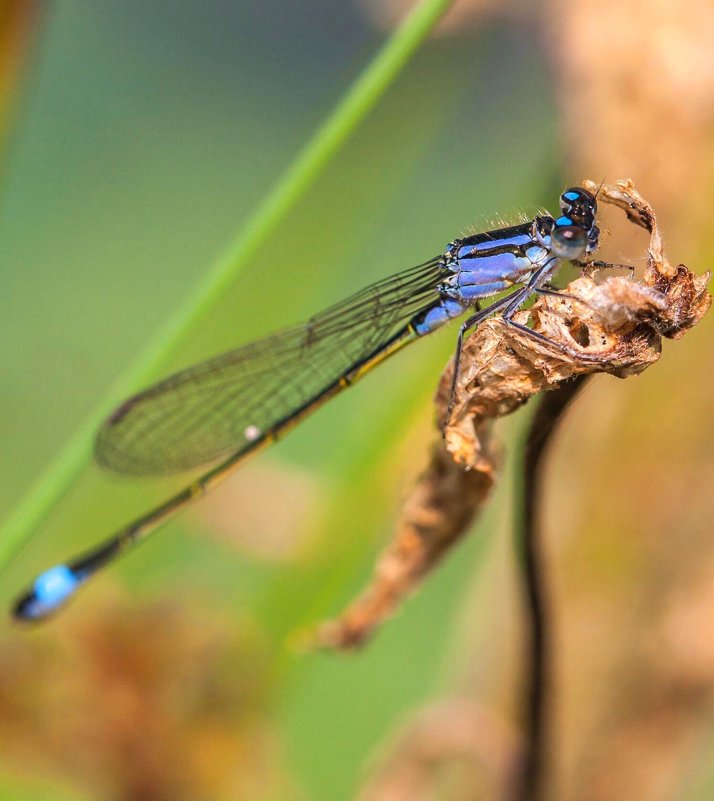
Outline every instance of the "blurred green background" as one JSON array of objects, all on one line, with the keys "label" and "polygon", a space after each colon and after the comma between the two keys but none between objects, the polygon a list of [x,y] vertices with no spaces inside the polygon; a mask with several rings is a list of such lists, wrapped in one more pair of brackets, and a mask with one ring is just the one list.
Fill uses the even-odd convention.
[{"label": "blurred green background", "polygon": [[[487,519],[367,649],[355,655],[301,654],[292,647],[296,635],[339,610],[363,585],[433,438],[431,396],[454,343],[451,330],[413,347],[311,418],[284,441],[240,470],[228,484],[97,581],[56,622],[26,631],[3,621],[0,670],[0,792],[7,798],[163,798],[340,799],[353,797],[380,745],[411,709],[452,688],[465,669],[477,686],[499,687],[504,648],[491,647],[474,668],[467,649],[489,620],[488,607],[473,600],[498,601],[503,574],[481,569],[495,536],[508,540],[508,481],[498,490]],[[1,308],[0,508],[8,512],[211,265],[385,38],[357,3],[265,1],[212,3],[64,2],[49,5],[38,22],[5,159],[0,218]],[[165,372],[294,322],[374,280],[439,253],[449,240],[498,216],[555,204],[559,190],[583,177],[564,173],[555,91],[543,49],[525,26],[501,20],[432,39],[422,49],[210,317],[165,365]],[[37,571],[95,542],[180,486],[183,480],[135,481],[105,475],[91,466],[3,576],[0,599],[5,606]]]}]

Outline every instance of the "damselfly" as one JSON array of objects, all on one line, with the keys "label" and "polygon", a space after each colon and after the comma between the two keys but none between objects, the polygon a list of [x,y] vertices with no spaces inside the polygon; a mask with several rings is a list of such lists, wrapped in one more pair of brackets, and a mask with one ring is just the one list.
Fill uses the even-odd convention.
[{"label": "damselfly", "polygon": [[[42,573],[13,607],[17,619],[37,620],[53,612],[92,576],[226,476],[239,463],[276,440],[312,412],[400,349],[468,311],[473,312],[459,328],[455,360],[455,382],[464,334],[488,316],[500,311],[503,321],[542,341],[546,338],[512,319],[514,314],[533,294],[553,292],[545,287],[561,260],[578,261],[597,250],[596,197],[582,188],[570,188],[560,196],[560,216],[541,215],[526,223],[476,234],[452,242],[441,255],[370,286],[307,321],[184,370],[135,395],[119,406],[103,425],[96,440],[96,459],[101,465],[123,474],[146,475],[177,472],[215,461],[217,465],[161,505],[132,522],[92,550]],[[507,292],[482,310],[479,301],[503,292]]]}]

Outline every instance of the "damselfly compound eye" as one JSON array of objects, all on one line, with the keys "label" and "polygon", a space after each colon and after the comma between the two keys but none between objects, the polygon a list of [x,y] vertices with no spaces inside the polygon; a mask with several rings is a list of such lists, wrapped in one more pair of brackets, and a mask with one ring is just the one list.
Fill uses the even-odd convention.
[{"label": "damselfly compound eye", "polygon": [[573,218],[579,222],[583,222],[589,218],[593,218],[596,212],[597,204],[595,197],[588,191],[584,189],[575,187],[567,190],[560,195],[560,206],[562,213],[567,215]]},{"label": "damselfly compound eye", "polygon": [[572,207],[582,196],[582,190],[575,188],[571,188],[562,193],[560,197],[560,207],[563,212],[569,211]]},{"label": "damselfly compound eye", "polygon": [[588,243],[587,232],[580,226],[560,222],[565,218],[559,218],[551,234],[551,243],[553,251],[558,258],[570,260],[574,260],[580,258],[584,253]]}]

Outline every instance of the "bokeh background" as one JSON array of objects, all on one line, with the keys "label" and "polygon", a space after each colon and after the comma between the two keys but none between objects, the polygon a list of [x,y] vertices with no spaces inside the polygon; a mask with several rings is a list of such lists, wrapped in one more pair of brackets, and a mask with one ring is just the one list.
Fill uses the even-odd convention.
[{"label": "bokeh background", "polygon": [[[83,592],[75,604],[48,625],[31,629],[0,623],[0,796],[12,799],[303,799],[498,798],[509,758],[518,746],[521,605],[512,559],[510,468],[473,533],[366,649],[356,654],[300,653],[300,634],[336,612],[363,586],[433,439],[431,395],[454,343],[451,330],[414,346],[317,414]],[[198,282],[404,14],[408,3],[253,0],[199,4],[168,2],[6,2],[2,14],[3,143],[0,206],[0,510],[8,516],[35,480]],[[164,366],[165,372],[294,322],[380,277],[437,254],[454,237],[517,212],[556,207],[558,192],[581,179],[631,178],[658,210],[670,259],[701,273],[711,266],[714,157],[714,11],[708,2],[482,4],[463,1],[450,14],[211,314]],[[637,380],[594,379],[563,425],[549,467],[545,522],[549,588],[557,645],[550,741],[549,797],[568,799],[707,799],[714,790],[714,559],[712,317],[677,343],[666,343],[661,361]],[[132,482],[88,467],[2,577],[0,600],[6,606],[35,572],[95,542],[180,486],[183,479]],[[609,251],[641,267],[644,240],[613,220]],[[509,448],[523,423],[518,416],[501,424]]]}]

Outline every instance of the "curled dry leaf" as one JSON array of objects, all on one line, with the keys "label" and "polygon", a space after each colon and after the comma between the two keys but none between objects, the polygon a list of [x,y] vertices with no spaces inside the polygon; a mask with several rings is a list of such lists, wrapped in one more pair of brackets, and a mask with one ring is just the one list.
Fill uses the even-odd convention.
[{"label": "curled dry leaf", "polygon": [[682,265],[673,268],[664,256],[655,213],[627,179],[599,189],[593,182],[584,182],[585,187],[598,192],[598,200],[622,208],[631,222],[649,231],[648,263],[642,283],[623,277],[609,277],[600,282],[586,274],[572,282],[561,294],[541,296],[531,309],[519,312],[514,319],[545,335],[552,344],[542,343],[496,317],[484,322],[464,344],[451,418],[445,421],[452,381],[453,363],[444,370],[436,395],[437,421],[445,436],[433,448],[429,465],[417,482],[402,512],[395,538],[378,561],[371,585],[339,618],[320,627],[317,633],[318,645],[343,649],[363,643],[465,532],[495,482],[499,449],[492,436],[493,420],[514,411],[538,391],[556,389],[563,382],[582,374],[607,373],[622,378],[640,373],[659,358],[662,337],[677,339],[700,320],[712,301],[706,289],[710,274],[698,277]]},{"label": "curled dry leaf", "polygon": [[484,432],[482,457],[476,469],[468,471],[456,464],[440,442],[433,446],[429,465],[417,482],[403,508],[395,537],[378,561],[373,578],[368,588],[337,620],[325,623],[317,630],[317,644],[324,647],[347,648],[362,644],[380,622],[391,615],[405,596],[463,533],[470,523],[475,510],[483,505],[495,480],[496,459],[489,449],[490,438]]}]

